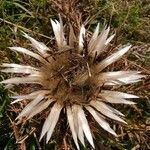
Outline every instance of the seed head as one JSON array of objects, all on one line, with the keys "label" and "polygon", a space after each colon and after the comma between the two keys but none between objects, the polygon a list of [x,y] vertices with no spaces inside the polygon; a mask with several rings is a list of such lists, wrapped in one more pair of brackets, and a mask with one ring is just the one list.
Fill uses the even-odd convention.
[{"label": "seed head", "polygon": [[94,149],[94,145],[92,135],[85,113],[85,109],[89,112],[102,128],[115,136],[117,135],[111,128],[105,119],[105,116],[114,120],[124,123],[126,123],[122,118],[123,114],[109,105],[109,103],[120,104],[136,104],[133,102],[126,99],[137,98],[137,96],[121,92],[111,90],[108,86],[124,85],[134,83],[140,81],[143,76],[137,71],[104,71],[106,67],[120,59],[131,47],[131,45],[123,46],[114,53],[102,60],[100,59],[103,53],[107,51],[111,41],[115,35],[108,36],[110,28],[106,26],[99,35],[99,23],[90,38],[86,38],[86,31],[84,25],[81,26],[79,35],[75,35],[73,27],[71,25],[69,35],[64,35],[64,31],[62,21],[58,22],[57,20],[51,20],[51,22],[57,45],[54,50],[50,50],[46,45],[36,40],[25,33],[23,33],[25,38],[26,38],[31,42],[32,46],[36,51],[32,51],[21,47],[9,47],[11,50],[28,55],[36,59],[41,64],[40,67],[26,66],[28,65],[10,64],[5,63],[0,67],[3,67],[2,72],[7,72],[19,74],[23,74],[25,76],[11,78],[3,81],[0,83],[9,84],[31,84],[40,85],[40,89],[26,95],[13,96],[12,98],[15,99],[12,103],[14,103],[29,99],[30,101],[18,116],[17,119],[25,118],[29,119],[47,108],[51,109],[46,119],[43,126],[40,138],[41,140],[45,134],[48,142],[51,137],[63,108],[65,110],[68,121],[75,145],[79,149],[78,139],[85,147],[84,135]]}]

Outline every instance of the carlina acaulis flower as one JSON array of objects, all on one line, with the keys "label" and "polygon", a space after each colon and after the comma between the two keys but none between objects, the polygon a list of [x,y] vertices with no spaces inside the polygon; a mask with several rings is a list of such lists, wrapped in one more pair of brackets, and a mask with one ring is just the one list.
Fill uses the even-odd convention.
[{"label": "carlina acaulis flower", "polygon": [[44,123],[41,133],[40,140],[46,135],[46,141],[49,141],[56,125],[59,119],[60,113],[65,111],[74,142],[77,148],[80,150],[78,140],[85,146],[85,137],[94,149],[94,144],[89,124],[86,116],[86,112],[94,118],[103,129],[115,136],[117,135],[106,120],[107,117],[120,122],[126,123],[122,118],[124,115],[120,112],[109,105],[109,103],[114,104],[136,104],[133,102],[126,99],[133,99],[139,97],[134,95],[112,90],[107,86],[124,85],[134,83],[140,81],[144,76],[138,71],[104,71],[104,69],[122,57],[131,47],[131,45],[121,46],[116,52],[105,58],[103,60],[99,59],[103,52],[107,52],[108,47],[115,34],[108,36],[110,28],[106,26],[99,35],[99,23],[90,38],[86,38],[86,31],[84,25],[81,26],[79,35],[76,35],[72,26],[70,24],[69,34],[65,35],[62,21],[61,18],[59,23],[57,20],[51,20],[51,22],[57,44],[54,50],[49,48],[44,44],[36,40],[25,33],[23,36],[29,40],[35,51],[29,50],[22,47],[9,47],[10,50],[25,54],[36,59],[40,64],[38,67],[25,65],[3,63],[0,67],[5,68],[0,71],[10,73],[15,73],[16,77],[4,80],[0,83],[9,84],[29,84],[40,85],[40,89],[26,95],[11,96],[15,99],[12,103],[20,102],[24,100],[31,100],[18,116],[17,119],[21,120],[24,118],[29,119],[39,113],[49,108],[49,113]]}]

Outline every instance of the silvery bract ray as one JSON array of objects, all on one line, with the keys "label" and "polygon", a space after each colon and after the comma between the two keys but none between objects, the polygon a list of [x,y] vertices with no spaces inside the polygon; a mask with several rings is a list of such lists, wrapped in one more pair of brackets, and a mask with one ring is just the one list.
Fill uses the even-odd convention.
[{"label": "silvery bract ray", "polygon": [[89,113],[102,128],[115,136],[117,135],[106,120],[107,117],[120,122],[126,123],[122,118],[124,115],[120,112],[109,105],[109,103],[116,104],[136,104],[132,101],[127,100],[130,99],[138,98],[137,96],[117,91],[108,90],[106,86],[124,85],[140,81],[144,76],[137,71],[104,71],[104,69],[122,57],[131,47],[131,45],[123,46],[114,53],[100,61],[98,59],[104,51],[106,52],[111,41],[115,35],[108,36],[110,28],[106,26],[99,35],[99,23],[94,32],[89,40],[86,40],[86,30],[84,26],[81,26],[79,35],[76,35],[72,26],[70,24],[70,30],[69,35],[64,33],[63,25],[61,19],[59,23],[57,20],[51,20],[51,22],[55,37],[57,46],[55,46],[55,50],[51,50],[43,43],[37,41],[25,33],[23,33],[25,38],[26,38],[30,41],[32,46],[36,51],[32,51],[21,47],[9,47],[11,50],[28,55],[39,61],[41,67],[30,66],[24,65],[3,63],[1,66],[3,68],[1,72],[20,74],[25,75],[21,77],[14,77],[3,81],[0,83],[9,84],[40,84],[41,89],[35,91],[26,95],[13,96],[14,101],[12,103],[19,102],[25,100],[31,100],[28,104],[16,118],[20,120],[23,118],[29,119],[35,115],[49,108],[49,114],[46,119],[43,126],[40,138],[40,141],[45,134],[47,143],[50,139],[57,123],[59,119],[60,114],[64,109],[66,114],[74,142],[78,150],[79,148],[79,140],[85,147],[84,136],[94,149],[94,144],[92,134],[88,122],[85,110]]}]

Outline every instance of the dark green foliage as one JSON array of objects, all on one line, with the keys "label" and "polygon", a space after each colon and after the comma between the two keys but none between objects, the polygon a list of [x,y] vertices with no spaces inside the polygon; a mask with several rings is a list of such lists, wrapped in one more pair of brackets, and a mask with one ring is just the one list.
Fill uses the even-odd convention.
[{"label": "dark green foliage", "polygon": [[15,148],[14,144],[15,140],[12,134],[12,131],[10,121],[7,115],[7,109],[10,102],[10,99],[8,95],[8,90],[4,89],[4,87],[0,85],[0,149],[4,149],[5,147],[5,150],[15,149]]}]

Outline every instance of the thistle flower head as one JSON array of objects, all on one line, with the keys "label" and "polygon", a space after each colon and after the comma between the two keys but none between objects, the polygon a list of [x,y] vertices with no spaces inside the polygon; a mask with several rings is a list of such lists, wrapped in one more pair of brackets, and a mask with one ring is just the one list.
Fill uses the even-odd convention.
[{"label": "thistle flower head", "polygon": [[107,89],[108,86],[123,85],[138,82],[143,76],[137,71],[104,71],[105,68],[119,59],[130,49],[131,45],[123,46],[114,53],[102,60],[99,58],[104,51],[106,52],[111,41],[115,35],[108,36],[110,28],[106,26],[99,35],[99,23],[91,37],[86,39],[86,31],[84,25],[81,26],[79,35],[76,35],[71,25],[68,37],[64,33],[62,21],[58,22],[57,20],[51,20],[51,22],[57,45],[54,50],[49,49],[45,44],[37,41],[25,33],[23,33],[25,38],[27,38],[31,43],[35,51],[33,51],[20,47],[10,47],[11,50],[28,55],[36,59],[41,64],[40,67],[28,66],[27,65],[11,64],[4,63],[1,67],[3,67],[2,72],[7,72],[19,74],[23,74],[25,76],[11,78],[3,81],[0,83],[9,84],[40,84],[40,89],[26,95],[13,96],[12,98],[15,99],[12,103],[19,102],[25,100],[31,100],[28,104],[17,117],[18,120],[24,118],[29,119],[49,107],[49,114],[46,119],[43,126],[40,139],[42,139],[45,134],[47,138],[47,142],[49,141],[56,125],[59,119],[60,114],[64,109],[66,114],[75,145],[79,150],[79,140],[85,147],[84,135],[94,149],[94,145],[91,131],[86,117],[85,110],[94,118],[103,129],[116,136],[116,134],[105,119],[107,117],[120,122],[127,123],[121,118],[123,114],[109,105],[109,103],[116,104],[133,104],[135,103],[126,99],[139,98],[134,95],[112,90],[109,88]]}]

